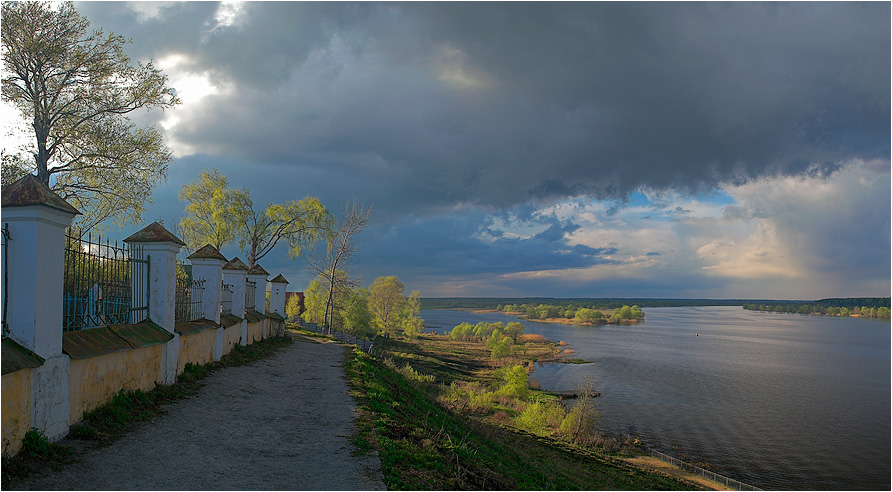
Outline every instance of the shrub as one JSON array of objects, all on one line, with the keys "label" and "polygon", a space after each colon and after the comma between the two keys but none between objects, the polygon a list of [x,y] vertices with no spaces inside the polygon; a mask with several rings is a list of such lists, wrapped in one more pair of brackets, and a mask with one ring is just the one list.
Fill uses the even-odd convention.
[{"label": "shrub", "polygon": [[496,395],[522,399],[527,399],[529,395],[528,380],[528,374],[522,365],[514,365],[499,369],[495,375],[501,379],[502,384],[496,392]]}]

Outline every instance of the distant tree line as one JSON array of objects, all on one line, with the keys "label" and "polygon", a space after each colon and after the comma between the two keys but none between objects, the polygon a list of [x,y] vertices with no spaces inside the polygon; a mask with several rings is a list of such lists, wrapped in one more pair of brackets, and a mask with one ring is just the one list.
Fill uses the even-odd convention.
[{"label": "distant tree line", "polygon": [[820,315],[846,317],[856,317],[886,319],[890,319],[890,298],[834,298],[830,299],[824,299],[812,302],[756,302],[743,304],[743,308],[750,310],[783,313],[793,313],[811,315]]},{"label": "distant tree line", "polygon": [[636,305],[642,307],[673,307],[696,306],[740,306],[750,300],[736,299],[668,299],[646,298],[560,298],[538,297],[510,298],[488,297],[475,298],[465,297],[443,297],[441,298],[421,298],[421,305],[423,310],[436,309],[495,309],[500,305],[513,304],[545,304],[565,307],[590,308],[594,305],[599,309],[611,309],[621,308],[626,305]]},{"label": "distant tree line", "polygon": [[578,323],[597,324],[619,323],[623,321],[644,319],[644,314],[640,307],[636,305],[631,306],[625,305],[611,309],[610,307],[599,304],[592,304],[578,305],[574,303],[570,305],[540,304],[512,304],[498,305],[495,310],[513,314],[520,314],[531,320],[545,320],[551,318],[571,319]]}]

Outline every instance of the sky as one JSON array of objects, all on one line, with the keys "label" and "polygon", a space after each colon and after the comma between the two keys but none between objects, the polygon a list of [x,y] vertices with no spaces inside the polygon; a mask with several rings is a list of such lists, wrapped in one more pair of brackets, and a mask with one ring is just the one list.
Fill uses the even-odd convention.
[{"label": "sky", "polygon": [[[248,188],[258,206],[315,196],[335,214],[352,198],[375,208],[350,273],[368,285],[378,276],[395,275],[423,296],[503,296],[805,299],[890,295],[890,6],[889,2],[706,3],[527,3],[77,2],[93,26],[131,38],[129,56],[161,67],[184,104],[171,111],[134,115],[136,123],[160,127],[175,157],[165,183],[156,188],[144,220],[176,224],[187,205],[178,199],[179,188],[212,166],[228,176],[232,185]],[[290,280],[289,290],[303,290],[311,279],[303,261],[291,261],[281,247],[260,261],[266,270]],[[226,257],[245,256],[232,246],[222,249]]]}]

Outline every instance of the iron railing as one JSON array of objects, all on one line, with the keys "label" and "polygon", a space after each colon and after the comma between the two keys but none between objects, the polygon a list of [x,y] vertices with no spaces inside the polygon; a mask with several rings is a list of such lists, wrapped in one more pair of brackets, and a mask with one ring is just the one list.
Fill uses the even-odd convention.
[{"label": "iron railing", "polygon": [[222,314],[232,314],[232,304],[233,288],[233,284],[227,284],[223,283],[222,286],[221,313]]},{"label": "iron railing", "polygon": [[254,311],[255,305],[255,297],[256,281],[246,280],[245,306],[245,312]]},{"label": "iron railing", "polygon": [[203,296],[205,280],[201,279],[191,279],[184,277],[178,277],[176,283],[175,321],[189,321],[204,318],[203,301]]},{"label": "iron railing", "polygon": [[7,249],[10,238],[9,227],[8,223],[4,223],[2,230],[2,244],[3,278],[3,290],[2,313],[2,336],[5,337],[9,335],[9,329],[7,321],[7,315],[9,288],[8,271],[8,254]]},{"label": "iron railing", "polygon": [[107,239],[104,244],[99,236],[95,242],[90,234],[86,240],[66,234],[63,294],[63,331],[71,331],[114,324],[138,323],[148,317],[149,294],[148,275],[150,260],[140,246],[112,243]]},{"label": "iron railing", "polygon": [[734,490],[747,491],[760,491],[761,489],[710,471],[698,466],[679,460],[678,459],[650,448],[645,449],[646,454],[690,472],[698,475],[725,486]]},{"label": "iron railing", "polygon": [[369,340],[348,332],[339,330],[329,330],[315,323],[305,321],[304,319],[297,317],[296,324],[302,329],[314,332],[321,335],[327,335],[341,342],[355,345],[362,350],[374,355],[374,340]]}]

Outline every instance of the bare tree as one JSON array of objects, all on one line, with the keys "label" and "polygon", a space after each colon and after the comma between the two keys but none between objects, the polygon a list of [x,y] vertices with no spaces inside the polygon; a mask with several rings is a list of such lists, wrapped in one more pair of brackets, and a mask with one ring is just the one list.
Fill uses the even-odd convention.
[{"label": "bare tree", "polygon": [[333,224],[328,234],[326,251],[324,255],[317,251],[308,261],[309,269],[322,279],[328,288],[325,310],[323,320],[323,326],[332,329],[336,300],[346,296],[347,292],[358,284],[350,279],[347,269],[359,250],[361,245],[358,241],[358,236],[366,229],[372,213],[372,207],[366,207],[355,199],[345,203],[342,217]]}]

